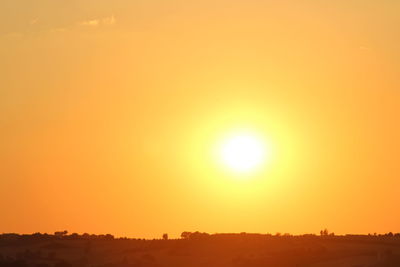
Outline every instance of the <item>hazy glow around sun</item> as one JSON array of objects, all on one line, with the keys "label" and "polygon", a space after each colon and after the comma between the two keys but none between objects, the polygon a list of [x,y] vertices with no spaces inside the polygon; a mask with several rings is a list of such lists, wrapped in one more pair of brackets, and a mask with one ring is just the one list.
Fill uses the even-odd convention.
[{"label": "hazy glow around sun", "polygon": [[222,144],[220,151],[220,158],[223,164],[228,167],[232,170],[236,172],[248,172],[260,166],[266,159],[268,152],[264,143],[258,137],[248,134],[238,134],[226,139]]}]

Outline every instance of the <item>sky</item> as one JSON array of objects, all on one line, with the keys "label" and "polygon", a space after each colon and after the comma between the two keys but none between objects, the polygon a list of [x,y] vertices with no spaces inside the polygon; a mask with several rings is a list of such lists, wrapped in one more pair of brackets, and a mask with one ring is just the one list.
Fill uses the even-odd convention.
[{"label": "sky", "polygon": [[[178,237],[182,231],[285,233],[317,233],[325,227],[338,234],[400,232],[400,217],[397,213],[400,189],[400,126],[398,119],[400,115],[400,2],[393,0],[300,1],[156,0],[1,0],[0,5],[0,206],[1,213],[0,232],[34,233],[64,230],[81,233],[109,233],[121,236],[154,238],[166,233]],[[254,133],[270,146],[270,159],[257,170],[248,174],[238,174],[224,168],[215,157],[215,148],[228,136],[243,131]]]}]

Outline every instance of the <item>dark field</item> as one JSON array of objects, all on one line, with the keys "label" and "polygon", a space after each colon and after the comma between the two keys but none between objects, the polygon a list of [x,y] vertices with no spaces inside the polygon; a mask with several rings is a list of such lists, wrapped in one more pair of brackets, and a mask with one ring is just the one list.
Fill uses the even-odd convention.
[{"label": "dark field", "polygon": [[400,266],[400,236],[391,234],[374,236],[316,236],[312,235],[296,236],[279,236],[252,234],[216,234],[212,235],[197,233],[184,235],[183,239],[167,240],[145,240],[121,238],[117,239],[110,235],[69,235],[61,232],[56,235],[39,234],[29,235],[3,234],[0,238],[0,266],[66,267],[71,266],[113,267],[156,266],[181,267],[223,267],[227,266],[238,267],[255,267],[264,266],[279,267],[294,266],[298,267],[307,266],[318,267],[322,266],[333,267],[373,267]]}]

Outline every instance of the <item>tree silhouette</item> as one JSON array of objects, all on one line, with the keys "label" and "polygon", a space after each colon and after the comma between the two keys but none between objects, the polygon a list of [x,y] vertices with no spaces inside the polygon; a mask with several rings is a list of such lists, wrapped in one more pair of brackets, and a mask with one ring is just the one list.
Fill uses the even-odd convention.
[{"label": "tree silhouette", "polygon": [[168,234],[166,233],[164,233],[162,237],[164,241],[165,240],[168,240]]},{"label": "tree silhouette", "polygon": [[68,231],[66,230],[62,231],[56,231],[54,234],[55,236],[60,237],[66,236],[68,233]]},{"label": "tree silhouette", "polygon": [[324,228],[326,229],[320,231],[320,235],[323,236],[328,236],[329,234],[329,233],[328,229]]},{"label": "tree silhouette", "polygon": [[188,239],[190,237],[191,233],[192,232],[189,232],[185,231],[181,233],[181,238],[184,239]]}]

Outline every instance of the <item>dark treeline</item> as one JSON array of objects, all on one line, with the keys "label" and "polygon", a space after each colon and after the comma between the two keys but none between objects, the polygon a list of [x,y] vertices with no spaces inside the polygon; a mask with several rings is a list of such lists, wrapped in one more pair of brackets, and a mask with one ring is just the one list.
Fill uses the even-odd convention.
[{"label": "dark treeline", "polygon": [[[393,237],[396,238],[400,238],[400,233],[393,233],[391,232],[383,234],[377,234],[377,233],[365,235],[355,235],[351,234],[341,235],[336,235],[330,232],[326,229],[320,231],[320,234],[312,234],[294,235],[287,233],[266,234],[254,233],[219,233],[211,234],[197,231],[195,232],[191,232],[185,231],[181,233],[180,238],[192,240],[193,239],[216,238],[230,238],[244,237],[251,238],[249,237],[257,238],[280,237],[304,238],[305,237],[319,237],[364,238],[378,237],[383,238]],[[70,234],[66,231],[57,231],[52,234],[44,233],[23,234],[13,233],[6,233],[0,234],[0,240],[73,240],[144,240],[158,240],[157,238],[151,239],[138,238],[120,237],[116,238],[111,234],[91,234],[85,233],[81,234],[75,233]],[[168,240],[168,234],[163,234],[159,239]]]},{"label": "dark treeline", "polygon": [[110,234],[70,234],[66,231],[59,231],[52,234],[41,233],[27,234],[19,234],[9,233],[0,235],[0,267],[148,267],[205,267],[262,267],[323,267],[327,266],[342,267],[400,267],[400,233],[373,234],[363,235],[336,235],[325,229],[318,234],[293,235],[289,234],[223,233],[211,234],[199,232],[182,232],[180,238],[170,240],[167,233],[155,239],[141,239],[122,237],[117,238]]}]

